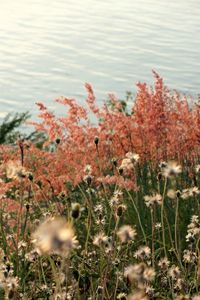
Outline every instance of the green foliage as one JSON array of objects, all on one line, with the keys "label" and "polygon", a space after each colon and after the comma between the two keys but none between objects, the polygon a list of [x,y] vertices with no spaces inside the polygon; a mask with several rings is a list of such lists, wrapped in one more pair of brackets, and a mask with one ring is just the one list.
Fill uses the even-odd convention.
[{"label": "green foliage", "polygon": [[17,135],[19,135],[19,131],[16,131],[16,129],[20,129],[19,128],[30,116],[28,112],[23,112],[25,113],[15,113],[14,115],[10,114],[7,115],[0,126],[0,144],[2,144],[13,143],[16,139]]},{"label": "green foliage", "polygon": [[21,134],[23,132],[23,136],[26,140],[30,140],[32,142],[39,148],[41,148],[45,140],[45,136],[44,133],[34,131],[26,133],[24,133],[22,127],[25,123],[30,117],[30,116],[29,112],[24,112],[22,113],[8,114],[0,125],[0,144],[13,144]]}]

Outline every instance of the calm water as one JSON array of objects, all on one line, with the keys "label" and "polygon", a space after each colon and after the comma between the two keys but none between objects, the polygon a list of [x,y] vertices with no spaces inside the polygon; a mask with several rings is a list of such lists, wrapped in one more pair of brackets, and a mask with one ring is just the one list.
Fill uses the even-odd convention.
[{"label": "calm water", "polygon": [[[185,93],[196,94],[200,92],[200,0],[61,0],[0,0],[0,117],[11,111],[20,111],[31,110],[34,117],[37,113],[34,103],[39,100],[49,104],[52,109],[56,109],[52,101],[58,95],[75,96],[80,102],[85,100],[84,82],[92,82],[100,104],[105,99],[107,92],[114,91],[121,97],[128,90],[135,91],[135,84],[138,80],[152,82],[151,69],[155,69],[164,77],[168,85]],[[62,112],[59,106],[58,113]]]}]

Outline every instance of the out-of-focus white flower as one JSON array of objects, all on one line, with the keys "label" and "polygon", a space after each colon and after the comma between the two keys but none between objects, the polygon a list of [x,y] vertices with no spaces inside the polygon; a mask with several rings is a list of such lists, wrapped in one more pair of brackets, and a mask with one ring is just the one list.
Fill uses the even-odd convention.
[{"label": "out-of-focus white flower", "polygon": [[161,171],[163,176],[169,178],[173,177],[181,173],[182,171],[182,167],[175,161],[169,161],[168,163],[162,162],[160,165]]},{"label": "out-of-focus white flower", "polygon": [[41,254],[50,253],[55,253],[61,255],[66,255],[73,249],[77,247],[78,243],[76,239],[76,238],[72,224],[68,223],[64,218],[56,218],[52,217],[54,218],[49,218],[39,225],[39,226],[33,234],[32,237],[32,241],[36,248]]}]

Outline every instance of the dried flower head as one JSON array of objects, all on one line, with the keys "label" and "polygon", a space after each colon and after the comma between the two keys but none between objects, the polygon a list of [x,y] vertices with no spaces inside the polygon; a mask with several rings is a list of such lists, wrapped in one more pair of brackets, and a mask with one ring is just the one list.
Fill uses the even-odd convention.
[{"label": "dried flower head", "polygon": [[127,206],[125,205],[121,205],[123,204],[119,205],[118,205],[116,209],[116,216],[118,217],[122,216],[123,213],[127,210]]},{"label": "dried flower head", "polygon": [[9,161],[6,165],[6,174],[7,178],[17,180],[19,180],[26,177],[27,173],[25,169],[22,165],[20,161]]},{"label": "dried flower head", "polygon": [[188,226],[187,232],[186,239],[187,242],[191,242],[191,243],[193,242],[200,237],[200,230],[199,217],[195,215],[193,215],[191,219],[191,223]]},{"label": "dried flower head", "polygon": [[127,299],[127,295],[124,293],[120,293],[117,295],[117,299],[120,300],[126,300]]},{"label": "dried flower head", "polygon": [[173,161],[168,161],[170,162],[163,164],[165,163],[160,164],[161,171],[163,176],[166,177],[170,178],[179,174],[182,172],[182,168],[177,162]]},{"label": "dried flower head", "polygon": [[124,226],[120,227],[117,233],[117,235],[119,238],[122,244],[123,243],[127,243],[134,240],[135,237],[137,233],[136,234],[136,230],[129,225],[122,225]]},{"label": "dried flower head", "polygon": [[126,152],[126,156],[125,154],[126,158],[130,159],[132,163],[137,163],[139,161],[140,157],[138,154],[130,152],[128,152],[127,154]]},{"label": "dried flower head", "polygon": [[75,219],[79,218],[80,214],[81,207],[79,203],[72,203],[71,208],[71,216]]},{"label": "dried flower head", "polygon": [[197,166],[196,164],[195,170],[197,174],[200,172],[200,164],[198,164]]},{"label": "dried flower head", "polygon": [[162,224],[160,222],[155,224],[155,229],[158,230],[162,228]]},{"label": "dried flower head", "polygon": [[140,246],[138,250],[135,252],[134,257],[141,260],[146,260],[150,258],[151,256],[151,249],[147,246]]},{"label": "dried flower head", "polygon": [[157,203],[157,204],[161,205],[162,203],[162,196],[160,194],[156,193],[155,193],[151,195],[148,195],[144,196],[145,203],[147,207],[151,207],[155,204]]},{"label": "dried flower head", "polygon": [[111,208],[115,208],[119,205],[121,204],[123,193],[121,190],[116,190],[113,194],[110,200],[109,201],[110,206]]},{"label": "dried flower head", "polygon": [[101,232],[96,235],[95,236],[93,240],[93,244],[96,246],[100,247],[105,246],[108,242],[109,238],[108,240],[108,236],[107,236],[102,232]]},{"label": "dried flower head", "polygon": [[181,193],[181,197],[182,199],[186,199],[194,196],[199,194],[200,192],[198,188],[199,187],[195,187],[195,186],[190,188],[184,189],[183,189]]},{"label": "dried flower head", "polygon": [[169,270],[168,273],[170,277],[174,280],[180,278],[181,274],[181,272],[178,266],[173,265]]},{"label": "dried flower head", "polygon": [[172,199],[176,199],[177,195],[177,194],[176,190],[172,189],[169,189],[167,192],[167,194],[168,198]]},{"label": "dried flower head", "polygon": [[103,212],[103,208],[102,204],[97,204],[94,208],[95,213],[100,214],[104,213]]},{"label": "dried flower head", "polygon": [[124,172],[130,171],[134,169],[134,165],[138,162],[139,158],[139,155],[131,152],[127,152],[129,153],[126,153],[125,158],[123,159],[119,168],[119,170],[121,170],[126,171]]},{"label": "dried flower head", "polygon": [[155,276],[155,272],[153,268],[149,267],[144,263],[142,261],[142,263],[131,265],[126,268],[125,267],[124,276],[131,282],[136,282],[138,283],[149,282],[153,280]]},{"label": "dried flower head", "polygon": [[197,256],[196,253],[190,250],[184,250],[183,259],[184,262],[188,264],[195,264],[197,260]]},{"label": "dried flower head", "polygon": [[91,175],[92,173],[92,169],[91,165],[86,165],[84,169],[84,173],[87,175]]},{"label": "dried flower head", "polygon": [[146,293],[145,292],[145,291],[140,290],[142,291],[137,291],[129,295],[127,299],[130,300],[148,300],[150,299]]},{"label": "dried flower head", "polygon": [[161,258],[158,263],[158,266],[163,270],[169,269],[168,268],[170,264],[169,259],[168,261],[167,257],[163,257],[165,258]]},{"label": "dried flower head", "polygon": [[67,222],[64,218],[59,218],[51,217],[53,218],[48,218],[48,219],[41,223],[32,236],[32,241],[36,248],[41,254],[50,253],[56,253],[62,255],[67,255],[72,249],[76,248],[78,243],[75,235],[74,230],[71,224]]}]

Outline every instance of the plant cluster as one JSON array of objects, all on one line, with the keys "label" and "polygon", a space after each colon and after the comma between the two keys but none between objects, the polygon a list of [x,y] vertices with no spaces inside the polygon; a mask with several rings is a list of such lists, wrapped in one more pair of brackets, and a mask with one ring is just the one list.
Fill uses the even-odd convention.
[{"label": "plant cluster", "polygon": [[[162,79],[155,72],[155,84],[153,89],[139,82],[137,95],[130,109],[113,95],[109,95],[109,103],[100,108],[96,105],[94,92],[90,84],[85,84],[88,93],[87,100],[90,112],[73,99],[61,98],[55,100],[67,108],[64,117],[57,117],[41,103],[38,104],[42,121],[34,124],[39,134],[44,133],[46,137],[39,148],[37,142],[19,138],[14,145],[2,145],[0,149],[1,164],[0,169],[0,250],[0,299],[101,300],[115,299],[128,300],[157,300],[164,299],[185,300],[200,300],[200,252],[199,248],[200,232],[200,171],[199,154],[200,132],[200,107],[198,102],[190,107],[187,98],[166,88]],[[92,112],[97,119],[94,124],[90,121]]]}]

